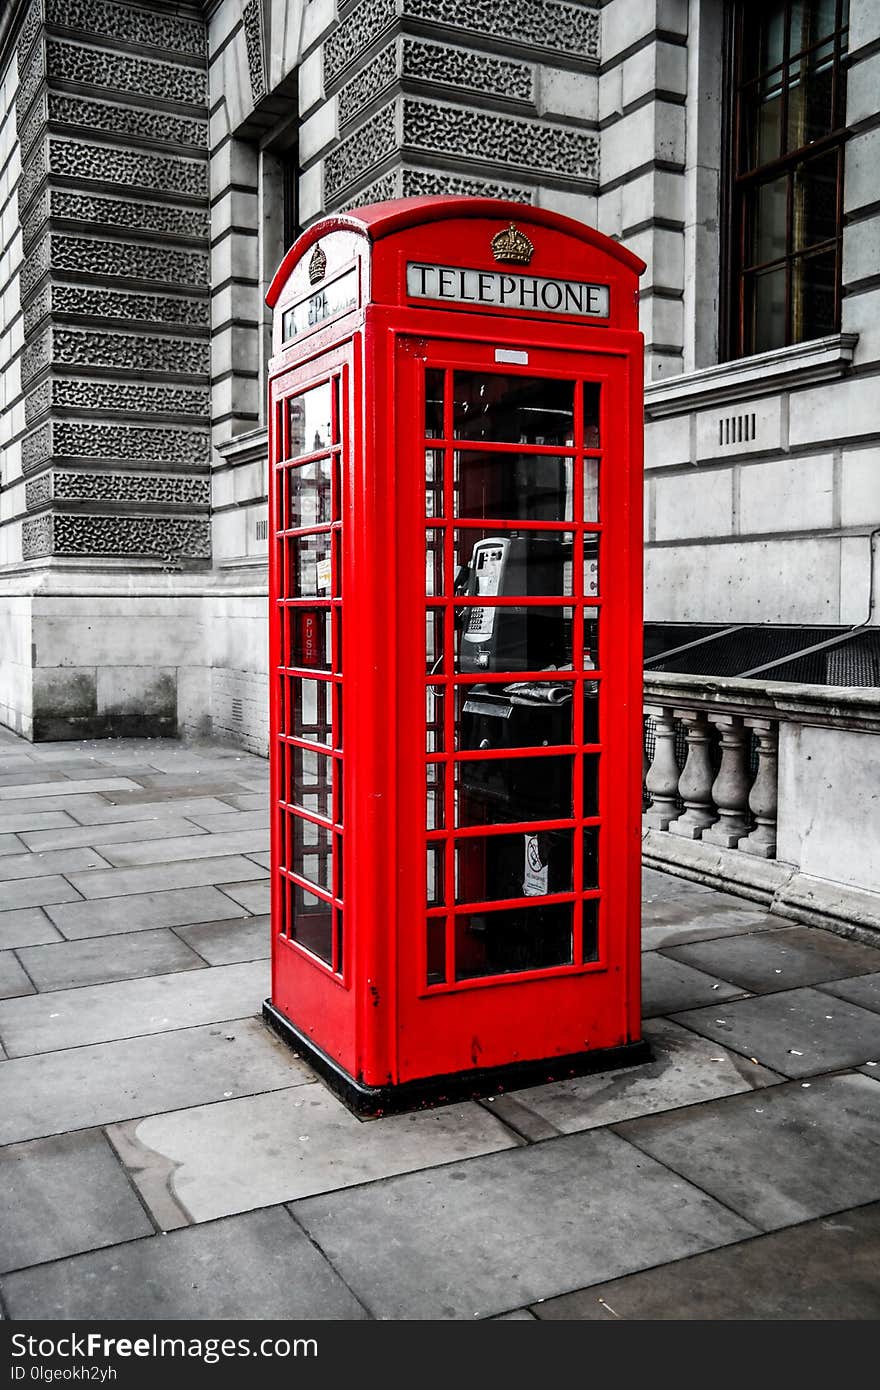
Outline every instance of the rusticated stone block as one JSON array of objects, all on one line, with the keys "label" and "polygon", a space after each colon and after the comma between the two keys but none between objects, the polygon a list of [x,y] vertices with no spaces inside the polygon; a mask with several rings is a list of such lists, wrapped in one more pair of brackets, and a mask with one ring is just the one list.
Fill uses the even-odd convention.
[{"label": "rusticated stone block", "polygon": [[156,473],[141,474],[132,472],[91,472],[48,470],[26,484],[26,503],[28,510],[35,510],[51,501],[88,501],[106,503],[137,503],[169,505],[200,509],[210,507],[210,480],[207,476],[167,475]]},{"label": "rusticated stone block", "polygon": [[125,137],[134,136],[156,142],[207,148],[208,124],[206,119],[174,115],[168,112],[148,110],[130,105],[73,96],[52,91],[48,96],[48,118],[53,124],[83,127]]},{"label": "rusticated stone block", "polygon": [[396,22],[398,9],[394,0],[363,0],[326,40],[324,47],[324,64],[325,82],[329,83],[365,48]]},{"label": "rusticated stone block", "polygon": [[81,329],[63,327],[53,330],[53,361],[59,364],[90,367],[97,366],[120,369],[192,375],[207,375],[210,369],[210,350],[208,341],[155,335]]},{"label": "rusticated stone block", "polygon": [[104,319],[110,318],[179,324],[189,327],[210,327],[210,304],[208,298],[194,298],[177,295],[165,295],[107,290],[95,287],[61,284],[52,286],[51,309],[55,315],[75,314],[90,315]]},{"label": "rusticated stone block", "polygon": [[403,98],[403,145],[461,157],[469,152],[482,160],[489,156],[494,162],[515,165],[524,169],[598,182],[599,154],[597,137],[568,127],[445,104],[441,105],[415,98]]},{"label": "rusticated stone block", "polygon": [[28,425],[47,409],[69,409],[101,411],[105,414],[119,413],[128,414],[190,416],[207,419],[210,409],[210,393],[208,387],[192,387],[123,381],[106,381],[58,377],[47,379],[25,397],[25,417]]},{"label": "rusticated stone block", "polygon": [[125,92],[144,94],[183,104],[204,106],[207,98],[207,76],[204,65],[191,67],[181,63],[172,63],[104,49],[97,49],[57,39],[49,39],[46,46],[46,62],[49,80],[60,79]]},{"label": "rusticated stone block", "polygon": [[138,47],[163,48],[171,52],[204,59],[206,48],[205,23],[177,15],[132,7],[126,3],[115,3],[111,0],[46,0],[46,18],[52,25],[82,30],[91,35],[101,35]]},{"label": "rusticated stone block", "polygon": [[21,73],[31,47],[39,32],[43,21],[43,9],[42,0],[33,0],[25,12],[20,31],[17,48],[18,70]]},{"label": "rusticated stone block", "polygon": [[95,276],[163,281],[171,284],[207,286],[209,279],[209,264],[207,251],[187,250],[163,246],[153,247],[95,237],[89,238],[52,233],[50,264],[53,271],[83,271]]},{"label": "rusticated stone block", "polygon": [[113,149],[103,145],[94,145],[83,141],[51,137],[48,142],[48,165],[50,173],[79,180],[99,180],[132,189],[144,189],[154,196],[161,193],[177,193],[206,198],[208,189],[207,160],[184,158],[138,150]]},{"label": "rusticated stone block", "polygon": [[[207,239],[210,228],[208,212],[204,209],[175,207],[146,202],[140,199],[122,199],[96,194],[82,194],[66,189],[53,188],[46,196],[47,200],[46,216],[114,228],[119,227],[135,232],[157,232],[190,240]],[[39,206],[39,199],[33,207]]]},{"label": "rusticated stone block", "polygon": [[250,84],[253,101],[256,105],[265,96],[267,88],[263,35],[263,23],[262,0],[247,0],[242,13]]},{"label": "rusticated stone block", "polygon": [[391,102],[378,111],[354,133],[328,154],[324,162],[325,193],[328,200],[391,153],[398,147],[397,128],[397,102]]},{"label": "rusticated stone block", "polygon": [[60,555],[125,556],[154,557],[168,562],[178,558],[210,558],[210,523],[207,517],[121,516],[102,516],[56,513],[53,520],[53,553]]}]

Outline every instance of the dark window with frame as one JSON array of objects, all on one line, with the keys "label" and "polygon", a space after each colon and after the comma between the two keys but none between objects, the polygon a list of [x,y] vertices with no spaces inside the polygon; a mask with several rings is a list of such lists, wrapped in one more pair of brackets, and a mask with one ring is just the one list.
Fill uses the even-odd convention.
[{"label": "dark window with frame", "polygon": [[845,61],[848,31],[848,0],[734,0],[732,7],[732,102],[729,150],[729,212],[728,355],[734,359],[823,336],[839,329],[840,313],[842,202],[845,129]]}]

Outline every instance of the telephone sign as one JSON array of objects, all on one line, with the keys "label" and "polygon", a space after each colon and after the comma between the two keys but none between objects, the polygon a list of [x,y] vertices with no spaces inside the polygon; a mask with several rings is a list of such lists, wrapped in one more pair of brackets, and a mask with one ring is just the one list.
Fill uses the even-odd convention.
[{"label": "telephone sign", "polygon": [[386,203],[327,218],[308,229],[283,260],[267,297],[276,319],[269,388],[272,855],[272,992],[263,1014],[357,1111],[370,1115],[640,1060],[639,957],[641,758],[642,341],[637,329],[637,280],[643,263],[593,229],[548,211],[490,199],[433,198]]}]

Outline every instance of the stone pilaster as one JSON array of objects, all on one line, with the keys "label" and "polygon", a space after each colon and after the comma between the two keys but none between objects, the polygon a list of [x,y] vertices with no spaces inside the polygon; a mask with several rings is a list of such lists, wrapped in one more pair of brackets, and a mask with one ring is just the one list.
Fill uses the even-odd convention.
[{"label": "stone pilaster", "polygon": [[125,5],[115,0],[33,0],[17,40],[19,83],[15,117],[23,167],[18,196],[24,243],[21,290],[24,319],[22,366],[26,429],[22,445],[22,471],[27,480],[21,556],[23,560],[83,557],[180,569],[203,565],[210,560],[209,501],[209,310],[206,41],[198,6]]}]

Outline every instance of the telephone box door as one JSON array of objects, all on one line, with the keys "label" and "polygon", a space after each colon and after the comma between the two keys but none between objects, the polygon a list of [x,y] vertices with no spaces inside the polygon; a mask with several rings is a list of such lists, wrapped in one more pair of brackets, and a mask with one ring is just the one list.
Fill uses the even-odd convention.
[{"label": "telephone box door", "polygon": [[397,342],[397,528],[402,542],[397,579],[400,747],[413,750],[398,767],[399,903],[409,905],[398,925],[398,1062],[399,1080],[620,1045],[639,1037],[638,994],[626,989],[638,943],[626,928],[639,892],[640,750],[640,469],[627,466],[633,442],[627,355],[405,338]]}]

